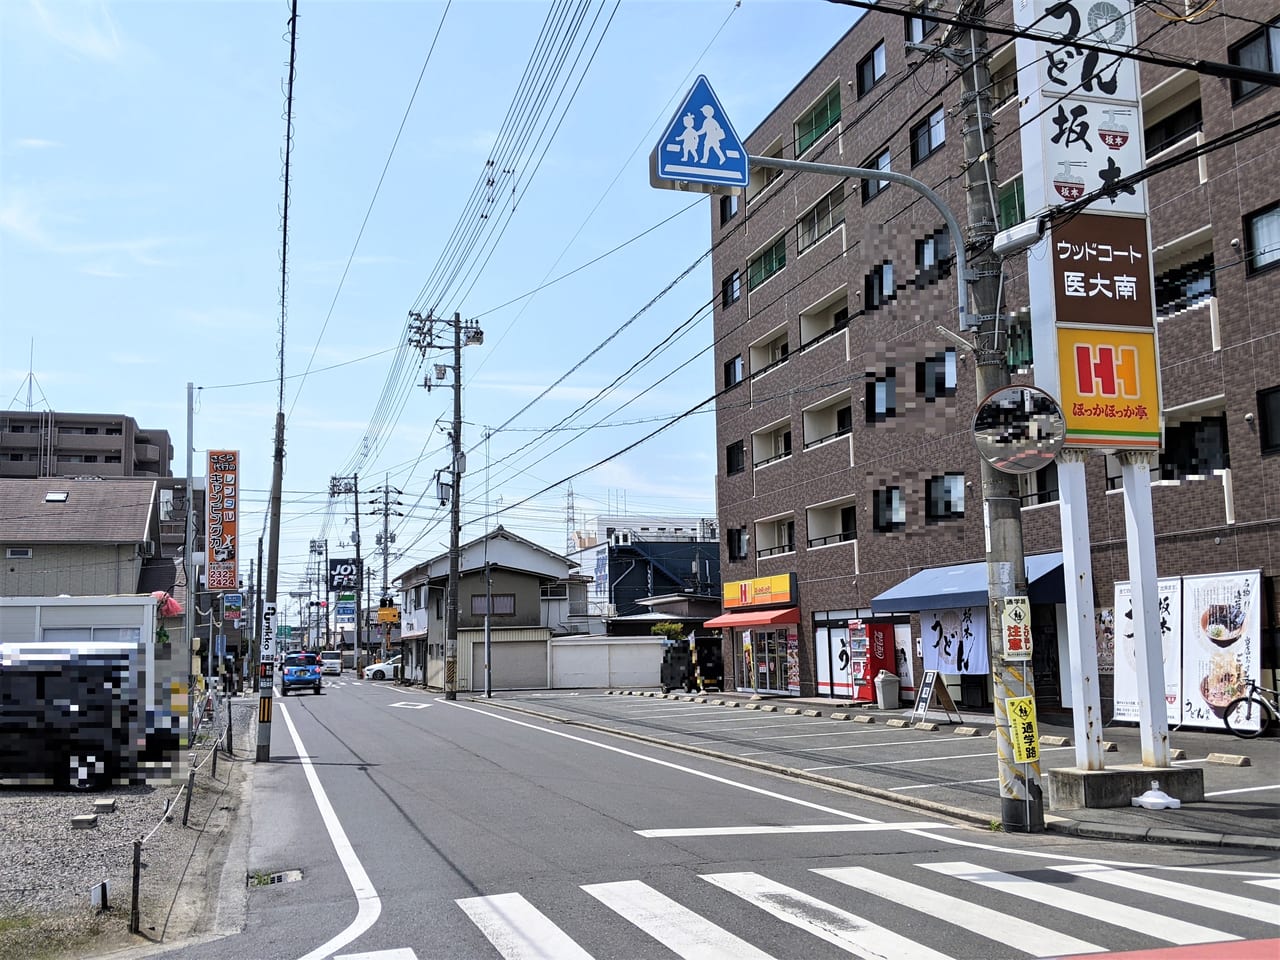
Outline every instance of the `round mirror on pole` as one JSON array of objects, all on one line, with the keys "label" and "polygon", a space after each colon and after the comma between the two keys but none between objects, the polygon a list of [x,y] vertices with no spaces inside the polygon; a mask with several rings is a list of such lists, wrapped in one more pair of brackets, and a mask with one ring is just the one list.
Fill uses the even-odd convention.
[{"label": "round mirror on pole", "polygon": [[1013,474],[1032,473],[1050,464],[1061,449],[1065,439],[1065,419],[1060,406],[1052,396],[1039,388],[1027,386],[1007,386],[994,391],[979,404],[973,423],[974,442],[981,456],[998,471]]}]

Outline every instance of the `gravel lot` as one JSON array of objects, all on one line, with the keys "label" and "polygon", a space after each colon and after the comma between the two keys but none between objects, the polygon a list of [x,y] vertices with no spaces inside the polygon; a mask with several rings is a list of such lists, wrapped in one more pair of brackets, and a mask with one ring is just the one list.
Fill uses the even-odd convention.
[{"label": "gravel lot", "polygon": [[[202,726],[191,751],[192,760],[173,781],[90,792],[0,788],[0,956],[40,960],[97,957],[126,948],[179,940],[209,930],[209,901],[216,901],[230,827],[239,808],[256,741],[256,696],[216,704],[213,719]],[[129,934],[134,839],[144,838],[139,899],[139,935]],[[94,800],[115,799],[115,812],[101,813],[94,829],[72,829],[71,817],[94,813]],[[90,907],[90,890],[104,879],[109,882],[109,908],[103,912]],[[215,774],[211,754],[217,741],[227,733],[227,709],[231,709],[233,758],[219,749]],[[193,764],[197,770],[187,827],[182,824],[187,776]]]}]

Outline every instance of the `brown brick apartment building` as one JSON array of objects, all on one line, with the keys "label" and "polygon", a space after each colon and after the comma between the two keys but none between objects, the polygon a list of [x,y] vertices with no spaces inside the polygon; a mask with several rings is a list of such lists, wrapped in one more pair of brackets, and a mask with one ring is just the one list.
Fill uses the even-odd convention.
[{"label": "brown brick apartment building", "polygon": [[[985,556],[979,461],[969,434],[976,402],[974,356],[937,332],[939,324],[958,331],[949,238],[935,209],[904,185],[777,172],[754,166],[746,198],[713,197],[711,230],[719,301],[715,315],[719,516],[726,597],[726,684],[806,695],[849,696],[850,619],[898,645],[898,670],[909,690],[942,618],[931,611],[974,603],[985,621]],[[1238,142],[1181,163],[1148,181],[1164,416],[1164,446],[1151,480],[1160,578],[1259,571],[1254,594],[1263,680],[1276,666],[1280,556],[1280,132],[1247,127],[1280,109],[1280,90],[1146,63],[1140,65],[1147,164],[1244,132]],[[892,170],[919,178],[939,191],[965,227],[960,80],[952,62],[909,49],[909,42],[938,43],[947,29],[878,10],[864,14],[746,140],[750,154]],[[1025,552],[1036,564],[1031,574],[1037,692],[1043,708],[1060,705],[1067,668],[1056,475],[1052,466],[1021,481]],[[1203,60],[1273,69],[1280,65],[1280,22],[1269,0],[1223,0],[1205,20],[1173,21],[1144,8],[1137,23],[1140,48],[1188,63]],[[1104,687],[1113,657],[1115,583],[1128,578],[1120,472],[1114,457],[1092,452],[1087,461],[1092,561]],[[1003,228],[1023,220],[1018,102],[1012,42],[989,36],[999,219]],[[1034,382],[1024,253],[1004,260],[1000,314],[1007,331],[1007,361],[1016,382]],[[989,681],[955,673],[947,682],[970,706],[988,703]],[[754,606],[747,595],[792,576],[792,586]],[[1013,24],[1007,2],[987,13],[991,23]]]}]

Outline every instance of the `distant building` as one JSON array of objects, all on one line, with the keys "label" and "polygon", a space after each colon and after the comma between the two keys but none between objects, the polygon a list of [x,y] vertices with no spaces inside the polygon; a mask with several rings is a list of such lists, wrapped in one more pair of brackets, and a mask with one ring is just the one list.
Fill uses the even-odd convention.
[{"label": "distant building", "polygon": [[128,477],[171,477],[174,449],[168,430],[140,428],[134,418],[117,414],[58,413],[50,411],[10,411],[0,412],[0,478],[24,478],[89,475],[107,478]]}]

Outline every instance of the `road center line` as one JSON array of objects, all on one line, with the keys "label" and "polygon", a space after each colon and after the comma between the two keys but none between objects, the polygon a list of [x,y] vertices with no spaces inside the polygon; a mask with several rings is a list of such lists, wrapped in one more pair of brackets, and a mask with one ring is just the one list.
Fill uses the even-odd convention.
[{"label": "road center line", "polygon": [[637,835],[647,838],[705,837],[742,836],[858,832],[878,832],[882,831],[932,829],[951,829],[951,825],[943,825],[930,822],[908,823],[887,822],[881,823],[805,824],[769,826],[736,826],[693,828],[666,828],[639,830],[634,831]]}]

